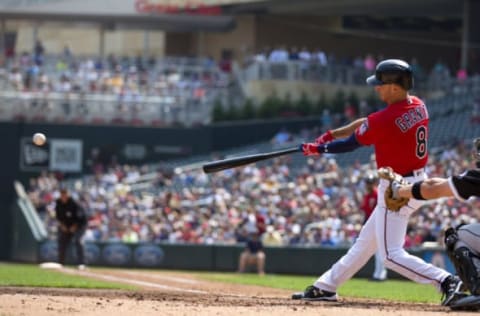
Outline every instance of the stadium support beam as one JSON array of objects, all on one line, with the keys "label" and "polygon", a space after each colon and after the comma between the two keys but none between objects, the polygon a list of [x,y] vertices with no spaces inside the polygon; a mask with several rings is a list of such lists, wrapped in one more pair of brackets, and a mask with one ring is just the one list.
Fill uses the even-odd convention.
[{"label": "stadium support beam", "polygon": [[462,29],[462,34],[461,53],[460,68],[467,70],[468,68],[469,45],[470,37],[469,33],[470,29],[470,0],[463,0],[463,6]]},{"label": "stadium support beam", "polygon": [[5,19],[0,19],[0,56],[5,57],[6,49],[5,39],[6,31],[5,33],[6,27],[6,23]]},{"label": "stadium support beam", "polygon": [[205,33],[201,31],[199,31],[197,37],[197,53],[196,51],[197,56],[203,56],[205,53]]},{"label": "stadium support beam", "polygon": [[150,31],[148,30],[144,30],[144,37],[143,50],[143,54],[142,54],[144,59],[147,60],[148,57],[150,52]]},{"label": "stadium support beam", "polygon": [[32,41],[33,39],[32,47],[32,51],[33,51],[36,44],[39,39],[39,33],[40,23],[37,21],[33,21],[32,26]]},{"label": "stadium support beam", "polygon": [[106,26],[102,23],[100,24],[99,33],[99,53],[100,59],[102,59],[103,60],[105,56],[105,34]]}]

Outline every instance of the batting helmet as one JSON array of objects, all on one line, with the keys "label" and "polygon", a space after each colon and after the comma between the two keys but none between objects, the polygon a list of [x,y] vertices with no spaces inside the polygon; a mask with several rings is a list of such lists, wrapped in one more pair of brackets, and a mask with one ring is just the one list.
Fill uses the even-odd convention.
[{"label": "batting helmet", "polygon": [[379,63],[376,68],[375,74],[367,78],[366,82],[370,85],[396,84],[402,87],[406,90],[410,90],[413,86],[413,77],[412,70],[409,64],[403,60],[395,59],[388,59]]}]

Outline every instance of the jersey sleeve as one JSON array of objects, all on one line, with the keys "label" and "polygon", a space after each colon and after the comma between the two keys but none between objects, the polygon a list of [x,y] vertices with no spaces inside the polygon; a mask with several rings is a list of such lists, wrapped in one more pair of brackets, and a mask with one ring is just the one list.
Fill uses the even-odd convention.
[{"label": "jersey sleeve", "polygon": [[382,125],[378,124],[380,111],[369,115],[365,121],[355,130],[355,136],[358,142],[362,145],[373,145],[376,141],[382,134],[378,127]]},{"label": "jersey sleeve", "polygon": [[463,201],[468,199],[473,196],[480,196],[480,170],[477,169],[473,170],[469,170],[459,175],[455,175],[449,178],[449,184],[456,198]]}]

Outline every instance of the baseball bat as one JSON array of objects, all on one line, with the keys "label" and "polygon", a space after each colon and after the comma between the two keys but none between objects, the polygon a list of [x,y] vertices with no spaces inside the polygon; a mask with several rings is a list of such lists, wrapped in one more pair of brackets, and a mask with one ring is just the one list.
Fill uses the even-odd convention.
[{"label": "baseball bat", "polygon": [[211,162],[203,165],[202,168],[205,173],[211,173],[220,171],[236,167],[242,166],[256,162],[281,156],[296,152],[300,152],[301,151],[299,147],[293,147],[286,149],[272,152],[256,154],[237,157],[221,160]]}]

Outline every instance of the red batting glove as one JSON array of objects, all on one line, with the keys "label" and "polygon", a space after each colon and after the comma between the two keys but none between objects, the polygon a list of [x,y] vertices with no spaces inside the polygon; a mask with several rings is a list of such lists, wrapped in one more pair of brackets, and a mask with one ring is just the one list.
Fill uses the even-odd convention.
[{"label": "red batting glove", "polygon": [[314,143],[304,143],[301,145],[301,149],[305,157],[306,156],[314,156],[319,155],[318,146],[318,144]]},{"label": "red batting glove", "polygon": [[316,144],[320,145],[323,144],[330,142],[334,140],[334,138],[332,134],[331,130],[328,130],[328,131],[324,133],[315,140]]}]

